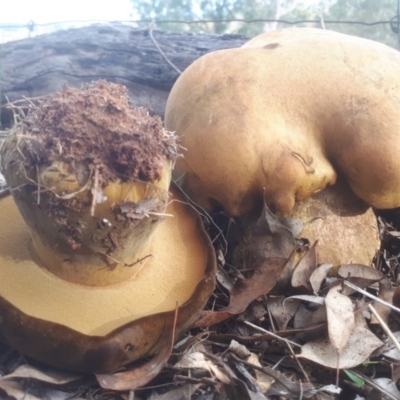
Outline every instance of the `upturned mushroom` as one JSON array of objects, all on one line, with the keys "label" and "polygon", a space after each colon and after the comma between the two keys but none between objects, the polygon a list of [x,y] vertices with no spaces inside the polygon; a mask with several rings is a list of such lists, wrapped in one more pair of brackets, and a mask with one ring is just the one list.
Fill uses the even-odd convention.
[{"label": "upturned mushroom", "polygon": [[169,192],[171,169],[176,156],[175,138],[163,130],[160,118],[150,116],[147,110],[130,104],[125,87],[101,81],[85,86],[82,90],[66,87],[32,107],[27,117],[20,120],[6,140],[1,152],[1,168],[12,195],[0,199],[0,339],[17,349],[23,354],[51,365],[77,371],[102,373],[112,371],[128,363],[160,351],[173,329],[177,337],[188,328],[200,313],[214,287],[215,257],[211,243],[198,217],[173,187]]},{"label": "upturned mushroom", "polygon": [[[165,127],[180,136],[184,158],[177,160],[174,176],[190,196],[208,211],[223,208],[233,217],[241,216],[256,208],[260,209],[264,201],[273,211],[287,215],[292,214],[296,203],[305,200],[339,180],[343,180],[358,200],[378,209],[390,209],[400,206],[400,120],[398,112],[400,104],[400,56],[397,51],[379,43],[326,30],[304,28],[279,30],[256,37],[240,48],[224,50],[205,55],[189,66],[179,78],[171,91],[166,108]],[[373,233],[377,243],[376,224]]]}]

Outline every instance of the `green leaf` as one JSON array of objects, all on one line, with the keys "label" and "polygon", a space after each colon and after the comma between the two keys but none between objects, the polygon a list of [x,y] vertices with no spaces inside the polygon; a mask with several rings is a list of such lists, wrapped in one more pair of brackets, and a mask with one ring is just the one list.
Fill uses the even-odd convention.
[{"label": "green leaf", "polygon": [[365,385],[365,382],[357,376],[350,371],[345,369],[344,371],[345,373],[352,382],[356,385],[361,388],[362,387]]}]

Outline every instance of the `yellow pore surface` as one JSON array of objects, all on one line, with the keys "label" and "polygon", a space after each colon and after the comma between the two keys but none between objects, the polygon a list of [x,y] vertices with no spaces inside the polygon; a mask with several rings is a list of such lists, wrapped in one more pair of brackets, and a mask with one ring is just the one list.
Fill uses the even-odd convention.
[{"label": "yellow pore surface", "polygon": [[65,281],[51,273],[37,263],[31,253],[31,238],[28,229],[18,211],[12,197],[9,196],[0,200],[0,227],[0,296],[28,315],[64,325],[84,334],[91,335],[105,335],[124,324],[145,316],[175,309],[176,303],[183,304],[190,298],[196,286],[203,276],[207,260],[206,244],[188,207],[173,200],[166,211],[174,215],[161,223],[152,237],[147,253],[152,255],[142,262],[142,267],[138,273],[124,282],[104,287],[91,287]]}]

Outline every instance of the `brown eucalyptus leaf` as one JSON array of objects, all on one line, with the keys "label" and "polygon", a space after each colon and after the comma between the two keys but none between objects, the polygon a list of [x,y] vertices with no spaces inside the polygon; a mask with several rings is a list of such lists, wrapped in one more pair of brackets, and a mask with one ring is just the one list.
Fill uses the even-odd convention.
[{"label": "brown eucalyptus leaf", "polygon": [[[396,347],[393,342],[389,339],[388,339],[384,349],[383,348],[382,354],[386,357],[394,361],[400,362],[400,352]],[[393,334],[396,339],[396,340],[400,342],[400,331],[396,332],[393,332]]]},{"label": "brown eucalyptus leaf", "polygon": [[393,300],[392,298],[393,305],[397,307],[398,308],[400,308],[400,284],[396,289],[393,295]]},{"label": "brown eucalyptus leaf", "polygon": [[[385,391],[390,394],[395,398],[400,399],[400,391],[398,390],[395,382],[388,378],[383,377],[375,379],[373,381]],[[382,397],[386,399],[386,396]]]},{"label": "brown eucalyptus leaf", "polygon": [[245,359],[251,355],[251,353],[246,346],[245,346],[241,344],[235,340],[231,340],[230,344],[229,345],[228,350],[233,353],[240,358]]},{"label": "brown eucalyptus leaf", "polygon": [[305,328],[319,325],[326,322],[327,318],[326,307],[320,306],[313,311],[307,310],[302,304],[298,309],[298,310],[294,317],[293,326],[296,329],[301,329]]},{"label": "brown eucalyptus leaf", "polygon": [[212,361],[207,359],[204,353],[195,352],[184,355],[181,360],[177,362],[174,366],[177,368],[186,369],[201,369],[206,371],[213,377],[217,378],[221,382],[226,384],[230,384],[230,378],[216,365]]},{"label": "brown eucalyptus leaf", "polygon": [[208,327],[219,323],[235,315],[231,313],[226,311],[204,311],[201,315],[200,319],[193,325],[196,327]]},{"label": "brown eucalyptus leaf", "polygon": [[[262,372],[258,369],[254,369],[253,374],[254,372],[257,382],[257,383],[263,393],[266,393],[271,387],[275,380],[273,378],[266,374]],[[247,362],[254,365],[258,367],[263,367],[260,363],[257,355],[253,353],[252,352],[247,360]]]},{"label": "brown eucalyptus leaf", "polygon": [[294,299],[291,301],[285,301],[285,296],[269,296],[267,302],[269,310],[277,326],[277,330],[285,330],[289,322],[295,314],[298,308],[301,301],[298,299]]},{"label": "brown eucalyptus leaf", "polygon": [[156,395],[150,397],[149,400],[185,400],[190,399],[192,394],[203,385],[201,384],[189,384],[171,390],[165,393],[161,394],[154,394]]},{"label": "brown eucalyptus leaf", "polygon": [[312,273],[310,277],[310,284],[315,295],[319,292],[319,291],[323,282],[333,267],[333,265],[332,264],[328,264],[324,263],[326,264],[322,264],[315,269]]},{"label": "brown eucalyptus leaf", "polygon": [[294,236],[290,230],[280,222],[279,218],[272,213],[265,204],[260,217],[254,221],[249,218],[243,218],[240,223],[244,232],[244,236],[237,246],[235,246],[233,261],[234,265],[241,269],[252,269],[254,261],[264,260],[267,258],[284,258],[290,256],[296,245]]},{"label": "brown eucalyptus leaf", "polygon": [[270,211],[265,203],[262,214],[255,225],[252,233],[254,237],[262,238],[264,242],[264,246],[265,256],[269,258],[276,257],[289,257],[295,246],[295,239],[293,234],[286,226],[282,224],[279,218]]},{"label": "brown eucalyptus leaf", "polygon": [[281,221],[280,222],[291,231],[294,237],[296,237],[303,231],[304,227],[304,223],[298,219],[296,218],[283,218],[279,220]]},{"label": "brown eucalyptus leaf", "polygon": [[232,383],[228,385],[223,385],[226,392],[226,400],[269,400],[261,393],[255,393],[249,389],[244,381],[235,377],[232,379]]},{"label": "brown eucalyptus leaf", "polygon": [[291,283],[293,287],[303,287],[310,291],[313,291],[310,282],[311,275],[315,271],[317,267],[317,263],[316,246],[318,242],[316,241],[307,253],[303,257],[299,262],[293,272],[292,276]]},{"label": "brown eucalyptus leaf", "polygon": [[325,303],[325,298],[320,296],[314,295],[294,295],[285,299],[284,304],[286,307],[286,303],[295,299],[308,302],[313,303],[320,305],[324,305]]},{"label": "brown eucalyptus leaf", "polygon": [[[362,289],[367,287],[376,282],[380,281],[383,277],[382,273],[374,268],[373,267],[361,264],[347,264],[341,266],[338,271],[338,275],[352,283]],[[355,292],[354,290],[346,286],[345,286],[343,290],[343,295],[349,295]]]},{"label": "brown eucalyptus leaf", "polygon": [[226,272],[221,266],[218,266],[217,269],[216,277],[217,279],[217,283],[223,287],[227,290],[230,291],[234,285],[232,280]]},{"label": "brown eucalyptus leaf", "polygon": [[161,339],[163,342],[158,353],[151,359],[141,366],[125,370],[127,371],[105,374],[96,374],[97,381],[103,389],[109,389],[119,391],[134,390],[145,385],[157,376],[164,367],[171,354],[175,338],[175,333],[178,309],[178,305],[175,311],[175,317],[172,326],[167,325]]},{"label": "brown eucalyptus leaf", "polygon": [[347,297],[338,292],[341,290],[341,286],[336,286],[330,289],[325,299],[325,304],[327,313],[328,329],[328,333],[331,343],[338,353],[340,355],[347,344],[351,334],[355,326],[355,320],[352,301]]},{"label": "brown eucalyptus leaf", "polygon": [[356,327],[350,335],[347,345],[342,350],[340,357],[337,352],[337,348],[333,346],[328,338],[321,338],[307,343],[301,348],[301,353],[298,357],[307,359],[315,362],[319,364],[333,369],[337,368],[344,369],[353,368],[367,360],[371,353],[384,344],[366,328]]},{"label": "brown eucalyptus leaf", "polygon": [[400,382],[400,366],[397,366],[393,368],[392,377],[393,381],[397,383]]},{"label": "brown eucalyptus leaf", "polygon": [[231,360],[230,359],[230,364],[233,370],[235,370],[236,374],[239,379],[243,381],[250,390],[250,392],[254,393],[258,395],[263,395],[263,393],[260,387],[259,386],[257,381],[250,372],[249,369],[250,369],[248,364],[246,364],[246,366],[239,362],[235,362]]},{"label": "brown eucalyptus leaf", "polygon": [[245,311],[239,315],[238,320],[242,321],[246,321],[256,323],[262,322],[265,319],[265,315],[268,314],[268,311],[265,304],[259,301],[255,301],[251,303],[250,304]]},{"label": "brown eucalyptus leaf", "polygon": [[195,326],[200,327],[206,327],[222,321],[233,315],[239,314],[245,310],[251,302],[255,300],[259,297],[268,294],[275,284],[281,273],[288,261],[286,258],[268,258],[270,259],[259,260],[253,263],[254,273],[249,279],[238,279],[235,283],[230,293],[230,301],[228,307],[220,311],[203,313],[202,318],[196,322]]}]

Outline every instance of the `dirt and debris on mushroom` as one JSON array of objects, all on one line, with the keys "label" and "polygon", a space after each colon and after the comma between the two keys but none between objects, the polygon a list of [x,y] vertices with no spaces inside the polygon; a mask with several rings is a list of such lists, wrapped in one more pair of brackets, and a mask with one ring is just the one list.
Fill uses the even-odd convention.
[{"label": "dirt and debris on mushroom", "polygon": [[[153,219],[162,219],[162,214],[168,199],[168,189],[158,187],[158,182],[168,182],[170,171],[170,165],[178,154],[175,136],[164,131],[160,116],[154,116],[145,108],[137,107],[130,102],[126,87],[102,80],[85,85],[81,89],[65,86],[61,91],[45,97],[37,102],[30,102],[27,116],[21,115],[5,144],[2,159],[2,169],[7,179],[7,169],[14,180],[10,185],[14,198],[30,198],[29,210],[51,217],[54,231],[63,234],[64,249],[83,249],[93,227],[104,219],[108,222],[98,229],[98,234],[90,236],[91,242],[102,243],[100,253],[112,254],[116,243],[121,242],[121,229],[128,226],[144,224],[139,220],[151,214]],[[107,201],[106,190],[115,200],[108,203],[113,209],[113,221],[109,221],[109,215],[98,211],[100,204]],[[39,233],[45,229],[38,216],[34,229]],[[127,195],[138,190],[140,190],[134,205]],[[131,185],[141,181],[147,188],[135,189]],[[125,202],[129,203],[134,213],[123,211]],[[90,221],[82,216],[89,211],[91,216],[98,218]],[[121,186],[110,189],[111,182]]]},{"label": "dirt and debris on mushroom", "polygon": [[135,107],[130,101],[125,87],[103,81],[99,81],[87,85],[80,89],[64,86],[62,90],[46,99],[33,108],[22,124],[22,133],[33,138],[23,152],[26,158],[40,165],[49,165],[56,160],[75,164],[76,172],[80,176],[84,175],[82,165],[92,170],[98,165],[101,170],[101,185],[104,186],[108,180],[119,179],[123,181],[131,181],[137,179],[148,181],[159,179],[161,170],[160,155],[175,156],[169,145],[163,132],[161,119],[150,115],[147,109]]}]

